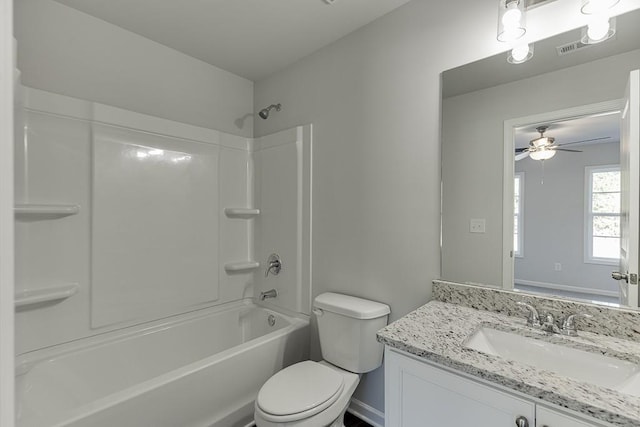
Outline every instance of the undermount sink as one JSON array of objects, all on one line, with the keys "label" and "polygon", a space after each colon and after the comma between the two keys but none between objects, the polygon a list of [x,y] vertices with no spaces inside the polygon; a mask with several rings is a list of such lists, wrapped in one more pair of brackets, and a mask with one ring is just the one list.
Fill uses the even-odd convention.
[{"label": "undermount sink", "polygon": [[465,347],[484,353],[556,373],[566,377],[600,386],[631,395],[640,397],[640,365],[634,363],[549,342],[487,327],[481,327],[466,341]]}]

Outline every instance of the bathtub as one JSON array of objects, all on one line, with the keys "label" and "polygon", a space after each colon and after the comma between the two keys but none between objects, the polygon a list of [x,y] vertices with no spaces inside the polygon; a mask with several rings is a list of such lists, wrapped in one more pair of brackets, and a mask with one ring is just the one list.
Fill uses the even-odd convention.
[{"label": "bathtub", "polygon": [[263,383],[277,371],[308,356],[308,320],[285,316],[246,301],[242,301],[220,308],[201,311],[134,330],[120,331],[22,355],[17,360],[16,376],[17,426],[22,427],[67,426],[117,427],[176,427],[205,426],[226,427],[245,426],[252,421],[254,399]]}]

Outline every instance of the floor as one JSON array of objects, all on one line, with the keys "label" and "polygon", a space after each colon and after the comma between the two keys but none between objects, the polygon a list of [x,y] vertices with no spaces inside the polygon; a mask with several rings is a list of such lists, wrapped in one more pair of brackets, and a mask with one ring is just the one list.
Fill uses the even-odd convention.
[{"label": "floor", "polygon": [[345,415],[344,422],[345,427],[372,427],[371,425],[359,419],[353,415],[347,412]]}]

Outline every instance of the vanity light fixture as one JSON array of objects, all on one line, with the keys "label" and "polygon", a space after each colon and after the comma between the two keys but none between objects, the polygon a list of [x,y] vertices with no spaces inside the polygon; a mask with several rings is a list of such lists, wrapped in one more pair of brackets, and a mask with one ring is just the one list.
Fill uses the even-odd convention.
[{"label": "vanity light fixture", "polygon": [[592,15],[596,14],[607,13],[611,9],[618,4],[620,0],[582,0],[581,13],[588,15]]},{"label": "vanity light fixture", "polygon": [[515,46],[511,51],[507,59],[510,64],[520,64],[526,62],[533,57],[534,45],[524,42]]},{"label": "vanity light fixture", "polygon": [[513,42],[523,37],[526,32],[526,25],[525,0],[499,0],[499,15],[497,39],[501,42]]},{"label": "vanity light fixture", "polygon": [[610,10],[619,3],[619,0],[582,0],[581,13],[589,16],[589,22],[586,28],[583,28],[581,41],[585,44],[594,44],[602,42],[612,37],[616,33],[615,18],[610,18]]},{"label": "vanity light fixture", "polygon": [[583,27],[582,32],[581,42],[585,44],[595,44],[603,42],[614,36],[616,32],[616,18],[610,18],[606,15],[595,15],[591,20],[587,27]]}]

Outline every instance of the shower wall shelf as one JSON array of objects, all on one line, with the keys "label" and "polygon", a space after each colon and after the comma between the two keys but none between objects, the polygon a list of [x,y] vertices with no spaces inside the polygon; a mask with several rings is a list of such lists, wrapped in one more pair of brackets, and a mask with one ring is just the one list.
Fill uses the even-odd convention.
[{"label": "shower wall shelf", "polygon": [[69,283],[71,284],[66,284],[37,289],[33,289],[16,292],[15,299],[15,305],[16,309],[27,309],[31,306],[39,304],[57,302],[69,298],[78,292],[79,286],[75,283]]},{"label": "shower wall shelf", "polygon": [[230,218],[239,218],[248,219],[256,217],[260,214],[260,210],[252,208],[225,208],[224,211],[226,216]]},{"label": "shower wall shelf", "polygon": [[79,205],[55,204],[16,204],[14,208],[15,217],[19,220],[33,220],[56,219],[78,214],[80,210]]},{"label": "shower wall shelf", "polygon": [[254,270],[260,268],[260,263],[256,261],[245,261],[243,262],[238,262],[228,263],[224,265],[225,271],[230,272],[241,272]]}]

